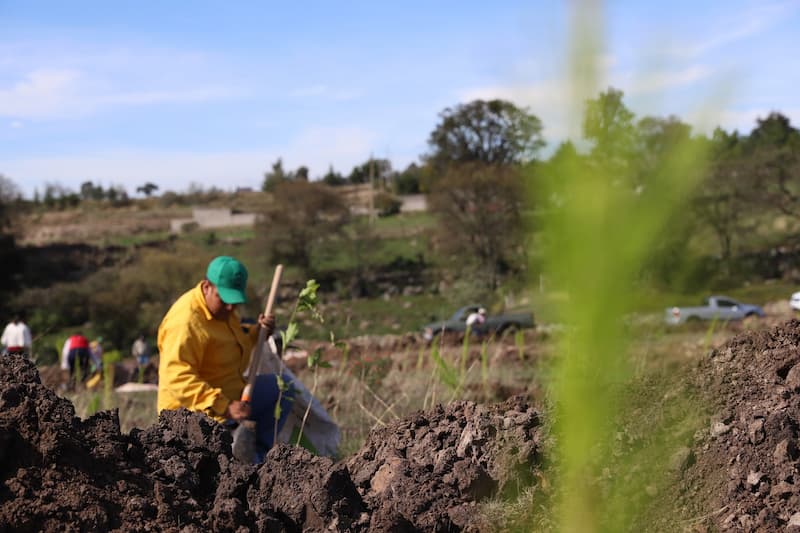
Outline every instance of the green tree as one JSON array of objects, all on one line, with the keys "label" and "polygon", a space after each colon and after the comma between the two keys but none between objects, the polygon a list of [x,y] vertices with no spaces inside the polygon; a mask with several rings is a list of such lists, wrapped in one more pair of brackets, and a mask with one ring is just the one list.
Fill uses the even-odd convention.
[{"label": "green tree", "polygon": [[753,130],[746,141],[747,146],[752,149],[756,149],[760,147],[780,147],[796,145],[800,140],[800,130],[792,126],[789,118],[778,112],[772,112],[765,119],[757,118],[757,125]]},{"label": "green tree", "polygon": [[348,181],[353,184],[360,184],[369,183],[372,178],[375,182],[385,184],[390,177],[392,172],[392,167],[389,159],[379,159],[371,158],[360,165],[354,167],[348,177]]},{"label": "green tree", "polygon": [[337,186],[345,184],[347,181],[340,173],[335,171],[332,165],[329,168],[327,173],[322,177],[321,181],[327,185],[332,186]]},{"label": "green tree", "polygon": [[742,175],[751,182],[750,196],[766,211],[800,218],[800,159],[800,131],[792,126],[789,119],[780,113],[772,113],[765,119],[757,119],[757,126],[742,143]]},{"label": "green tree", "polygon": [[6,204],[17,201],[21,198],[21,193],[19,187],[9,178],[0,173],[0,201],[2,204]]},{"label": "green tree", "polygon": [[275,186],[273,200],[264,212],[256,226],[256,245],[258,250],[266,253],[268,263],[284,262],[300,268],[306,275],[311,273],[313,252],[318,246],[338,233],[349,218],[349,210],[337,193],[326,185],[301,181],[284,181]]},{"label": "green tree", "polygon": [[285,182],[294,181],[300,181],[309,182],[309,169],[305,166],[300,166],[295,172],[286,172],[283,167],[282,159],[280,158],[273,164],[271,172],[265,173],[265,178],[262,184],[262,191],[266,192],[270,192],[274,191],[277,185]]},{"label": "green tree", "polygon": [[[18,276],[23,265],[10,225],[11,221],[14,216],[14,205],[20,201],[21,194],[16,184],[4,175],[0,174],[0,291],[5,294],[7,290],[12,288],[17,284]],[[0,310],[4,310],[8,298],[0,298]]]},{"label": "green tree", "polygon": [[80,191],[80,196],[82,200],[98,200],[103,198],[104,192],[101,185],[95,186],[92,181],[86,181],[81,184]]},{"label": "green tree", "polygon": [[436,184],[429,197],[429,209],[439,219],[439,241],[443,249],[457,255],[460,267],[465,269],[476,268],[483,281],[482,285],[487,289],[495,290],[503,274],[524,265],[521,242],[523,230],[521,220],[523,190],[522,181],[516,168],[508,166],[496,166],[473,162],[449,167],[448,171]]},{"label": "green tree", "polygon": [[270,172],[265,173],[262,185],[262,191],[266,192],[270,192],[274,191],[278,184],[288,181],[289,177],[283,168],[282,158],[278,158],[274,164],[273,162],[272,168]]},{"label": "green tree", "polygon": [[578,165],[585,164],[585,159],[577,150],[574,144],[570,141],[563,141],[549,159],[538,164],[533,168],[527,167],[526,171],[534,176],[539,185],[542,189],[551,191],[550,197],[540,199],[544,208],[560,208],[565,200],[564,194],[560,187],[564,182],[565,175],[572,172],[578,172]]},{"label": "green tree", "polygon": [[158,185],[151,182],[146,182],[146,183],[136,188],[136,192],[144,195],[149,198],[153,193],[159,189]]},{"label": "green tree", "polygon": [[417,194],[421,192],[421,184],[424,180],[424,169],[416,164],[412,163],[401,172],[394,178],[394,189],[395,193],[400,195]]},{"label": "green tree", "polygon": [[114,206],[121,206],[129,204],[129,197],[127,192],[123,186],[119,185],[111,186],[106,190],[105,195],[106,199]]},{"label": "green tree", "polygon": [[757,224],[758,216],[757,203],[753,201],[753,182],[747,174],[740,151],[740,145],[735,136],[730,136],[718,128],[710,142],[713,158],[706,176],[701,182],[693,198],[693,214],[696,219],[710,228],[715,236],[719,247],[719,256],[726,271],[730,272],[731,263],[737,244],[737,239],[753,230]]},{"label": "green tree", "polygon": [[513,165],[527,162],[535,158],[545,143],[541,134],[542,126],[541,120],[524,108],[519,108],[510,102],[498,99],[489,101],[479,100],[446,109],[440,113],[440,121],[430,135],[428,142],[431,150],[425,159],[433,166],[436,173],[442,175],[451,164],[470,163],[481,163],[491,165]]},{"label": "green tree", "polygon": [[671,116],[664,118],[647,116],[637,122],[636,133],[638,144],[638,151],[643,154],[649,160],[660,161],[677,146],[690,140],[691,132],[691,126],[683,122],[677,116]]},{"label": "green tree", "polygon": [[634,150],[636,135],[634,124],[634,115],[623,103],[623,92],[610,87],[607,91],[599,94],[597,98],[588,100],[585,104],[585,111],[583,121],[583,131],[584,137],[593,143],[591,154],[593,158],[604,164],[620,168],[627,168]]}]

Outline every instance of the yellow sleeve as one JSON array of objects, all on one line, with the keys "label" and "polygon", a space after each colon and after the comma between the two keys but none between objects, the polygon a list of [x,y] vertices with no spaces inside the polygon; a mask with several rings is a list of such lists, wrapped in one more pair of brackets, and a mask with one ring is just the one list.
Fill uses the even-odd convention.
[{"label": "yellow sleeve", "polygon": [[247,332],[251,345],[251,349],[256,345],[261,328],[259,324],[253,324]]},{"label": "yellow sleeve", "polygon": [[218,419],[223,416],[231,400],[226,397],[219,388],[215,388],[202,379],[198,370],[202,367],[205,351],[205,335],[201,332],[193,330],[191,322],[182,327],[166,332],[163,350],[161,357],[165,358],[163,369],[163,375],[159,376],[160,384],[179,404],[193,411],[199,411]]}]

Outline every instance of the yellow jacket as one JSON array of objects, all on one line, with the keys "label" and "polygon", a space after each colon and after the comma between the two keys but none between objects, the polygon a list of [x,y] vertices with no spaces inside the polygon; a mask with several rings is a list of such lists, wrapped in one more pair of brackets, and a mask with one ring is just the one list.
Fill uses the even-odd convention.
[{"label": "yellow jacket", "polygon": [[243,376],[258,334],[258,328],[252,328],[249,334],[243,331],[238,313],[233,312],[227,321],[215,320],[208,309],[199,282],[196,287],[183,294],[171,307],[160,324],[158,332],[159,368],[158,411],[183,407],[196,411],[203,412],[219,421],[225,421],[224,413],[231,401],[240,399],[245,383]]}]

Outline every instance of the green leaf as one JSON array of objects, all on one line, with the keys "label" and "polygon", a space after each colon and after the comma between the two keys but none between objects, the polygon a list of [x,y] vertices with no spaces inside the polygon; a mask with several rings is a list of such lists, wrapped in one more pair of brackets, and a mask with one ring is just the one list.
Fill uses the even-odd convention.
[{"label": "green leaf", "polygon": [[441,356],[437,346],[433,344],[430,354],[437,366],[439,371],[439,377],[441,382],[453,390],[457,389],[459,385],[459,381],[457,373]]},{"label": "green leaf", "polygon": [[318,347],[313,353],[309,355],[307,359],[307,363],[308,367],[312,369],[316,367],[323,366],[324,362],[322,359],[323,351],[322,347]]},{"label": "green leaf", "polygon": [[307,281],[306,286],[300,293],[298,297],[298,310],[308,310],[313,311],[318,303],[317,291],[319,284],[313,279]]},{"label": "green leaf", "polygon": [[283,344],[285,350],[294,340],[297,336],[299,329],[297,322],[290,322],[287,326],[286,330],[281,332]]}]

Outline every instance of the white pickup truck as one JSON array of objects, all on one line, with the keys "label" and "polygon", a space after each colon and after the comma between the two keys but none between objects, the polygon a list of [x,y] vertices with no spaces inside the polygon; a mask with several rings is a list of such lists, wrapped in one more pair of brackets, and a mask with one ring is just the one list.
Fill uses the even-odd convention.
[{"label": "white pickup truck", "polygon": [[752,316],[765,317],[763,309],[756,305],[742,303],[725,296],[710,296],[704,300],[703,305],[695,307],[670,307],[665,310],[665,323],[674,325],[692,321],[707,320],[720,320],[724,321],[737,320]]}]

